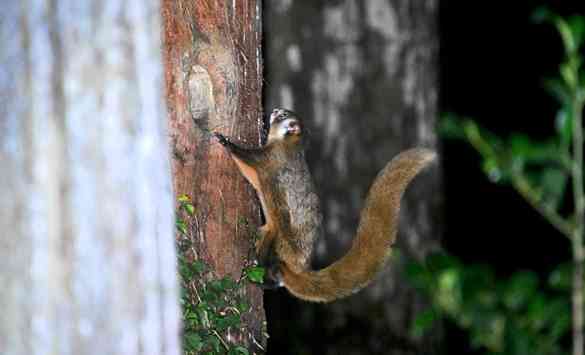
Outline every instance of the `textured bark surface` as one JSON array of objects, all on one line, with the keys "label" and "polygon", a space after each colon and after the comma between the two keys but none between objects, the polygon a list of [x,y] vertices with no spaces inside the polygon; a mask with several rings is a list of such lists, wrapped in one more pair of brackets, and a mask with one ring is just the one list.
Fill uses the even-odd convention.
[{"label": "textured bark surface", "polygon": [[0,19],[0,283],[0,353],[8,355],[43,354],[80,355],[97,354],[179,354],[179,313],[175,263],[173,206],[162,88],[162,65],[160,51],[160,12],[158,1],[117,1],[81,2],[74,0],[55,0],[44,2],[3,1]]},{"label": "textured bark surface", "polygon": [[[438,1],[384,0],[359,1],[355,0],[301,2],[279,0],[265,2],[266,94],[267,109],[276,106],[291,108],[307,121],[311,132],[311,145],[308,156],[322,202],[326,236],[316,244],[316,268],[327,265],[346,251],[354,235],[365,195],[379,169],[399,151],[416,146],[437,147],[437,140],[433,130],[437,112],[437,55],[438,45],[437,22]],[[424,308],[424,300],[415,293],[403,276],[405,257],[420,259],[438,245],[440,190],[438,170],[435,166],[416,180],[406,193],[403,201],[397,248],[402,253],[370,287],[349,299],[329,305],[314,305],[292,301],[282,294],[267,293],[267,308],[271,337],[270,348],[275,354],[296,353],[303,349],[308,353],[331,354],[430,354],[436,351],[437,332],[419,340],[409,335],[413,319]],[[300,319],[299,335],[291,336],[287,320]]]},{"label": "textured bark surface", "polygon": [[[262,70],[261,65],[261,7],[257,0],[230,1],[214,0],[163,0],[165,70],[167,103],[169,110],[170,132],[175,193],[191,195],[196,212],[197,229],[197,257],[212,266],[218,276],[228,275],[238,278],[251,255],[252,239],[260,218],[255,195],[224,150],[209,134],[207,130],[220,132],[242,144],[251,146],[259,144],[262,112],[261,101]],[[250,284],[245,291],[253,309],[246,317],[245,327],[231,335],[237,343],[264,343],[262,329],[264,318],[261,289]]]}]

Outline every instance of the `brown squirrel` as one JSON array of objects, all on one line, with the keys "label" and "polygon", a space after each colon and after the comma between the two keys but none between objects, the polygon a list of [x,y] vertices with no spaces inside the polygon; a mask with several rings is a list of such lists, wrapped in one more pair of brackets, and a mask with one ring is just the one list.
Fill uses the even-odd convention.
[{"label": "brown squirrel", "polygon": [[308,268],[314,241],[321,233],[322,216],[312,179],[304,155],[304,131],[302,122],[292,111],[276,108],[271,115],[267,143],[259,148],[242,148],[218,133],[213,133],[219,142],[227,149],[241,172],[254,188],[260,200],[266,223],[258,229],[260,236],[256,244],[260,264],[267,267],[268,282],[273,282],[275,286],[284,286],[294,295],[307,301],[327,302],[350,295],[365,287],[385,265],[396,236],[401,196],[411,180],[435,158],[436,154],[430,150],[418,148],[404,151],[387,164],[375,180],[369,192],[352,247],[345,256],[324,269],[314,271]]}]

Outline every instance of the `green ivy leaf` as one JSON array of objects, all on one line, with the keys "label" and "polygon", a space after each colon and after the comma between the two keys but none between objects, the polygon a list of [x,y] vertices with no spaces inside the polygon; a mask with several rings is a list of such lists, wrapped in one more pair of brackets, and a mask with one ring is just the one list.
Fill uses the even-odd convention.
[{"label": "green ivy leaf", "polygon": [[197,260],[192,263],[191,268],[194,273],[199,274],[203,273],[206,269],[206,266],[204,262],[199,260]]},{"label": "green ivy leaf", "polygon": [[221,345],[219,339],[215,337],[211,337],[208,342],[212,349],[215,353],[220,353],[221,349]]},{"label": "green ivy leaf", "polygon": [[511,134],[509,142],[511,151],[514,156],[529,156],[534,149],[535,145],[527,135],[523,134]]},{"label": "green ivy leaf", "polygon": [[219,298],[219,297],[218,293],[214,291],[211,287],[207,287],[205,290],[201,291],[201,299],[205,302],[212,304],[216,302]]},{"label": "green ivy leaf", "polygon": [[472,344],[478,348],[483,346],[492,351],[498,353],[502,352],[504,345],[504,339],[506,323],[505,317],[501,314],[496,312],[487,312],[476,319],[476,325],[472,330]]},{"label": "green ivy leaf", "polygon": [[199,334],[195,333],[188,333],[184,335],[185,343],[185,345],[189,351],[193,351],[197,352],[201,350],[203,347],[203,340]]},{"label": "green ivy leaf", "polygon": [[537,291],[538,283],[538,278],[536,274],[527,271],[525,272],[515,272],[507,283],[503,296],[503,301],[506,306],[507,307],[514,310],[518,310],[522,307],[525,307],[528,302],[533,298]]},{"label": "green ivy leaf", "polygon": [[237,304],[236,307],[240,313],[244,313],[249,311],[251,307],[247,302],[241,302]]},{"label": "green ivy leaf", "polygon": [[576,15],[574,15],[567,18],[567,24],[571,33],[572,38],[575,51],[576,51],[583,45],[585,38],[585,17]]},{"label": "green ivy leaf", "polygon": [[545,322],[548,303],[544,296],[541,294],[536,294],[530,301],[528,305],[528,311],[527,315],[530,322],[531,329],[535,331],[540,331],[545,326]]},{"label": "green ivy leaf", "polygon": [[437,291],[434,296],[436,299],[437,303],[443,311],[452,316],[459,314],[462,308],[462,279],[460,270],[454,269],[447,269],[437,274]]},{"label": "green ivy leaf", "polygon": [[568,181],[568,172],[564,170],[557,168],[548,168],[543,171],[542,176],[542,186],[544,194],[543,197],[545,201],[551,205],[556,209],[560,206],[563,199]]},{"label": "green ivy leaf", "polygon": [[195,210],[194,206],[190,203],[185,203],[183,206],[185,210],[186,210],[189,215],[194,215],[195,211]]},{"label": "green ivy leaf", "polygon": [[220,293],[225,290],[224,289],[223,286],[220,280],[211,280],[210,282],[209,280],[208,287],[209,289]]},{"label": "green ivy leaf", "polygon": [[573,266],[569,263],[563,263],[557,267],[554,271],[552,271],[548,278],[548,284],[554,289],[561,291],[567,291],[571,290],[572,284],[572,280]]},{"label": "green ivy leaf", "polygon": [[485,303],[490,303],[494,297],[492,294],[495,287],[495,278],[492,269],[485,265],[471,265],[461,269],[460,274],[460,280],[462,296],[466,306],[471,305]]},{"label": "green ivy leaf", "polygon": [[571,29],[568,23],[561,17],[557,16],[555,23],[558,31],[561,36],[562,40],[566,53],[574,53],[576,50],[576,42]]},{"label": "green ivy leaf", "polygon": [[462,120],[457,117],[456,115],[452,114],[444,114],[439,121],[438,130],[441,135],[447,138],[456,139],[461,139],[465,138],[465,134],[462,125]]},{"label": "green ivy leaf", "polygon": [[189,333],[184,335],[185,343],[189,351],[193,351],[197,352],[201,350],[203,347],[203,342],[201,336],[195,333]]},{"label": "green ivy leaf", "polygon": [[563,80],[566,86],[572,91],[577,87],[578,82],[578,78],[571,64],[572,63],[567,62],[566,63],[562,63],[560,66],[560,71],[561,77]]},{"label": "green ivy leaf", "polygon": [[493,158],[487,158],[483,160],[482,168],[484,172],[492,182],[497,183],[502,183],[507,175],[501,167],[497,159]]},{"label": "green ivy leaf", "polygon": [[407,277],[416,288],[427,291],[430,290],[434,280],[434,277],[424,265],[417,262],[409,262],[406,266],[405,272]]},{"label": "green ivy leaf", "polygon": [[265,269],[261,267],[256,266],[254,267],[250,267],[246,269],[245,270],[245,275],[251,282],[258,283],[264,283]]},{"label": "green ivy leaf", "polygon": [[217,329],[222,331],[228,329],[226,328],[235,327],[239,327],[241,324],[241,320],[239,315],[232,314],[224,317],[219,317],[216,321],[216,327]]},{"label": "green ivy leaf", "polygon": [[570,306],[566,299],[560,299],[551,301],[549,309],[550,319],[551,324],[550,327],[550,335],[552,341],[557,342],[558,340],[569,332],[571,325],[571,313]]},{"label": "green ivy leaf", "polygon": [[183,263],[179,265],[179,272],[181,276],[185,279],[191,279],[193,275],[192,272],[191,268],[186,264],[183,264]]},{"label": "green ivy leaf", "polygon": [[176,222],[176,227],[179,231],[180,232],[185,235],[187,234],[187,226],[186,222],[180,219],[177,219]]},{"label": "green ivy leaf", "polygon": [[237,283],[232,279],[231,278],[226,276],[220,280],[221,286],[223,290],[231,290],[236,288],[237,287]]},{"label": "green ivy leaf", "polygon": [[189,203],[191,202],[191,198],[186,194],[182,194],[177,198],[178,202],[183,203]]},{"label": "green ivy leaf", "polygon": [[557,113],[555,121],[555,126],[557,131],[560,138],[561,144],[566,147],[570,145],[572,141],[572,115],[565,108],[561,108]]},{"label": "green ivy leaf", "polygon": [[542,142],[536,142],[526,135],[522,134],[512,134],[509,140],[510,151],[509,151],[513,158],[513,168],[516,173],[522,171],[526,163],[548,163],[559,160],[559,152],[558,143],[553,140]]},{"label": "green ivy leaf", "polygon": [[214,318],[214,327],[217,331],[222,332],[226,330],[229,326],[224,318],[216,317],[218,318]]},{"label": "green ivy leaf", "polygon": [[423,311],[416,315],[413,325],[412,332],[415,337],[421,337],[430,329],[437,319],[437,313],[431,309],[428,309]]}]

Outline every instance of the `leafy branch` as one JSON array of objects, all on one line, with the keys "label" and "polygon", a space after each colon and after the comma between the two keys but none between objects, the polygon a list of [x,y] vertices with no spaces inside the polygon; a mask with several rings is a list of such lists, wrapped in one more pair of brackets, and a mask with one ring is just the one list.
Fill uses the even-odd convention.
[{"label": "leafy branch", "polygon": [[[585,248],[583,244],[585,228],[585,207],[583,145],[583,110],[585,103],[585,79],[584,58],[581,54],[585,38],[585,16],[561,17],[542,7],[534,13],[535,22],[554,24],[563,42],[564,55],[557,77],[545,81],[545,87],[558,102],[560,107],[556,116],[556,134],[546,141],[537,142],[522,134],[512,134],[507,139],[496,136],[481,127],[469,118],[460,118],[452,114],[445,116],[441,123],[441,131],[448,137],[462,139],[471,145],[481,156],[484,172],[492,181],[511,185],[520,196],[547,221],[571,242],[572,262],[570,268],[562,267],[563,271],[572,273],[571,290],[573,355],[584,355],[584,274]],[[484,347],[495,353],[534,353],[550,354],[563,352],[557,345],[564,330],[563,323],[556,323],[547,316],[546,309],[538,306],[539,302],[553,308],[562,315],[563,303],[560,299],[547,299],[546,293],[537,292],[538,281],[535,275],[528,273],[517,273],[508,282],[478,284],[473,279],[478,275],[490,275],[489,268],[474,269],[447,258],[437,267],[426,265],[415,267],[411,275],[422,289],[427,290],[435,302],[434,312],[446,315],[470,331],[475,345]],[[522,307],[517,307],[502,300],[498,300],[494,290],[502,291],[504,297],[516,288],[524,293]],[[566,213],[566,197],[572,198],[572,211]],[[433,318],[432,313],[421,318],[419,326]],[[471,292],[466,285],[473,284],[477,289]],[[451,293],[451,298],[441,297],[446,293]],[[540,327],[531,327],[526,324],[540,324]],[[417,273],[425,275],[421,281]],[[530,316],[535,309],[539,311]]]},{"label": "leafy branch", "polygon": [[225,354],[230,355],[247,355],[251,353],[248,349],[235,343],[230,334],[232,330],[241,328],[243,326],[242,317],[252,308],[242,295],[242,289],[248,281],[258,283],[263,283],[264,269],[252,265],[243,270],[242,276],[237,281],[228,276],[217,279],[206,264],[199,260],[193,241],[198,230],[198,225],[194,207],[189,196],[181,195],[177,200],[179,205],[177,213],[176,227],[178,232],[177,243],[179,254],[179,275],[182,288],[181,303],[183,310],[183,348],[186,355],[204,354],[215,355]]}]

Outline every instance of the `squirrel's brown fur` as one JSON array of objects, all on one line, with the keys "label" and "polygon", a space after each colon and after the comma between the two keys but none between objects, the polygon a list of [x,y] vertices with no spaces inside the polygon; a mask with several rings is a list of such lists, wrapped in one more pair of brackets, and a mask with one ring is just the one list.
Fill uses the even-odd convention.
[{"label": "squirrel's brown fur", "polygon": [[405,151],[396,157],[381,171],[370,189],[352,247],[345,256],[322,270],[314,271],[308,268],[314,241],[321,233],[322,216],[320,211],[319,202],[304,155],[302,122],[290,111],[276,108],[271,115],[271,122],[267,144],[260,148],[250,149],[239,147],[221,135],[215,134],[221,144],[225,146],[243,174],[256,190],[261,202],[266,222],[260,229],[260,237],[256,246],[261,263],[269,268],[269,276],[276,280],[271,280],[286,287],[293,295],[309,301],[328,302],[354,293],[366,286],[384,266],[396,237],[401,196],[411,180],[435,158],[436,154],[430,150],[418,148]]}]

